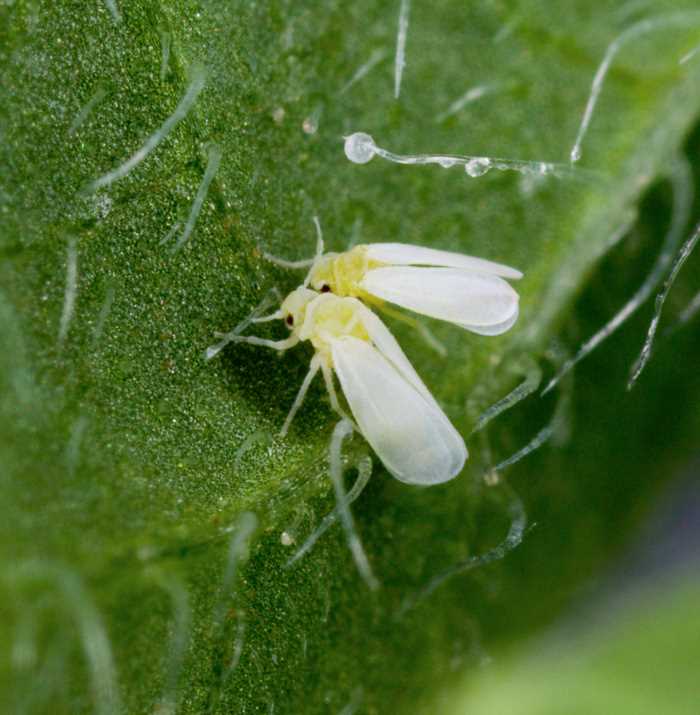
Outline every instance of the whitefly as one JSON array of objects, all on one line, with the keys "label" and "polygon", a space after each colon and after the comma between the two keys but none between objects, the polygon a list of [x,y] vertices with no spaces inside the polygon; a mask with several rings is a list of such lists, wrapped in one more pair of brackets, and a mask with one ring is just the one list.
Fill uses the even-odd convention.
[{"label": "whitefly", "polygon": [[331,292],[342,297],[355,297],[383,311],[387,302],[432,318],[452,323],[472,332],[484,335],[497,335],[505,332],[513,326],[519,315],[519,295],[507,281],[522,278],[521,271],[499,263],[459,253],[400,243],[382,243],[362,244],[342,253],[324,253],[318,220],[314,219],[317,227],[318,239],[316,257],[306,261],[288,262],[267,254],[265,258],[285,267],[310,269],[304,284],[320,292]]},{"label": "whitefly", "polygon": [[316,374],[321,371],[334,410],[343,417],[350,419],[341,406],[334,385],[334,374],[338,378],[354,423],[392,475],[406,483],[427,485],[444,482],[458,476],[468,455],[464,442],[411,365],[390,331],[365,303],[382,307],[386,301],[425,315],[444,320],[483,335],[502,334],[514,324],[518,315],[518,294],[505,279],[519,279],[522,273],[508,266],[461,254],[396,243],[358,245],[345,253],[324,253],[319,222],[315,219],[318,235],[316,257],[307,261],[290,262],[266,256],[285,267],[309,269],[303,285],[288,295],[274,314],[250,319],[246,324],[282,319],[291,333],[285,340],[273,340],[230,333],[225,342],[243,342],[284,351],[306,340],[315,350],[309,370],[280,432],[285,435]]},{"label": "whitefly", "polygon": [[282,319],[290,331],[289,337],[281,340],[270,340],[254,336],[231,335],[230,341],[247,343],[284,351],[304,341],[310,342],[315,351],[307,374],[281,430],[285,435],[317,372],[322,373],[333,409],[343,417],[349,418],[339,402],[333,376],[337,376],[352,416],[352,423],[368,442],[390,473],[400,481],[418,485],[431,485],[447,481],[460,474],[467,456],[467,449],[461,436],[450,422],[408,360],[394,337],[378,317],[357,298],[339,296],[329,292],[323,294],[302,285],[286,297],[278,311],[252,322]]}]

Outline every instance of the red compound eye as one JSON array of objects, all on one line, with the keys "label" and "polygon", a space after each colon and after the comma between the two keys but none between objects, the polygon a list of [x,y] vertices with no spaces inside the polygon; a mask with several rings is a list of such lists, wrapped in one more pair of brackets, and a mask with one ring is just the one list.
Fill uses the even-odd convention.
[{"label": "red compound eye", "polygon": [[330,286],[326,284],[323,284],[321,287],[320,291],[323,293],[331,292],[330,291]]},{"label": "red compound eye", "polygon": [[291,327],[294,323],[294,319],[292,315],[290,314],[286,317],[285,321],[287,325]]}]

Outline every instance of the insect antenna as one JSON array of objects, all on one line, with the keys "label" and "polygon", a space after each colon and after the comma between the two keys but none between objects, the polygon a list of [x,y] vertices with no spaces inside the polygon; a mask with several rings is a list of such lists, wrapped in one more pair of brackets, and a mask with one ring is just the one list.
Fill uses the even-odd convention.
[{"label": "insect antenna", "polygon": [[313,220],[316,229],[317,237],[316,253],[313,259],[309,270],[303,282],[303,287],[308,287],[313,272],[324,252],[324,243],[322,231],[318,217],[314,215]]}]

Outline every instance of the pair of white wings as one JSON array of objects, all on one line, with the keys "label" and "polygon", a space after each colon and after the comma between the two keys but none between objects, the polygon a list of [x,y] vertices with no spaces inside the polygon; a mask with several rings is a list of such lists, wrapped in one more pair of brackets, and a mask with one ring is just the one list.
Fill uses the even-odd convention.
[{"label": "pair of white wings", "polygon": [[473,332],[485,335],[498,335],[512,327],[518,316],[518,294],[503,278],[518,279],[523,276],[519,271],[504,265],[465,255],[401,243],[367,244],[367,256],[387,266],[367,270],[360,284],[369,294],[424,315],[453,323]]},{"label": "pair of white wings", "polygon": [[381,321],[358,300],[348,298],[356,303],[359,316],[370,338],[371,343],[351,336],[343,336],[330,340],[334,367],[353,415],[363,435],[390,473],[399,480],[410,484],[429,485],[444,482],[458,475],[467,457],[467,450],[462,438],[452,425],[413,368],[395,339]]}]

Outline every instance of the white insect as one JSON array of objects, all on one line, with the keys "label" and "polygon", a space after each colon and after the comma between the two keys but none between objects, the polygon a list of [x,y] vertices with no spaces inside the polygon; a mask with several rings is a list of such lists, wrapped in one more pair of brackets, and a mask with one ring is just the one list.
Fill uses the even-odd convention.
[{"label": "white insect", "polygon": [[[456,324],[474,333],[492,336],[506,332],[516,322],[519,311],[519,295],[504,278],[515,280],[522,278],[522,273],[514,268],[472,256],[402,243],[361,244],[343,253],[323,253],[323,242],[318,221],[314,218],[318,234],[316,257],[307,261],[289,262],[265,254],[269,260],[285,267],[310,269],[304,284],[320,292],[331,292],[342,297],[356,297],[381,310],[387,310],[383,303],[388,302],[426,316]],[[394,317],[401,317],[392,311],[386,311]]]},{"label": "white insect", "polygon": [[301,404],[313,379],[321,370],[333,409],[343,417],[348,418],[339,403],[333,380],[333,371],[337,375],[357,428],[393,476],[409,484],[430,485],[448,481],[461,473],[468,452],[462,438],[452,425],[413,368],[393,336],[377,316],[356,298],[316,292],[302,285],[286,297],[278,311],[253,322],[282,319],[292,332],[288,338],[275,341],[252,336],[231,335],[231,341],[248,343],[284,351],[303,341],[309,341],[315,350],[308,372],[281,430],[284,435]]}]

